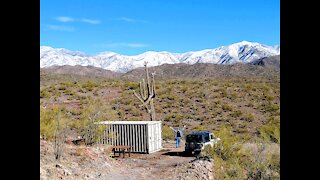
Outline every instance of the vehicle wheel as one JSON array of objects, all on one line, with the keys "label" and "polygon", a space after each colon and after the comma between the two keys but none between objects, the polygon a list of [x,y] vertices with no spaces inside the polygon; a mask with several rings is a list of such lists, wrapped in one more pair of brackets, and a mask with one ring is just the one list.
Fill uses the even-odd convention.
[{"label": "vehicle wheel", "polygon": [[200,156],[201,155],[201,151],[195,151],[194,154],[196,156]]},{"label": "vehicle wheel", "polygon": [[184,153],[184,155],[189,156],[192,152],[189,150],[185,150]]}]

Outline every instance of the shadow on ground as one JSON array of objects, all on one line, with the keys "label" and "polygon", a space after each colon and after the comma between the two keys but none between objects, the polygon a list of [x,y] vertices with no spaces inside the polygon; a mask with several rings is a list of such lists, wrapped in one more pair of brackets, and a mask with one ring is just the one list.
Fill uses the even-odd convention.
[{"label": "shadow on ground", "polygon": [[170,152],[166,152],[161,155],[172,156],[188,157],[194,157],[194,155],[186,153],[183,151],[168,151]]}]

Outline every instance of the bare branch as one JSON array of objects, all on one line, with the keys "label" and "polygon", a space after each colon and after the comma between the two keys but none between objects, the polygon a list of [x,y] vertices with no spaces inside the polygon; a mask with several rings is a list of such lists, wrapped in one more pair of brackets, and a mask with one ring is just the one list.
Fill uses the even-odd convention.
[{"label": "bare branch", "polygon": [[136,93],[134,89],[133,91],[134,95],[143,103],[144,103],[144,100],[139,97]]}]

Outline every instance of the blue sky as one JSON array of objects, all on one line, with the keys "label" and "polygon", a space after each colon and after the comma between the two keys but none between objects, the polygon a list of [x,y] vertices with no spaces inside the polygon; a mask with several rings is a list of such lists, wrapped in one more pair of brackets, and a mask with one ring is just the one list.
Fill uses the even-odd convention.
[{"label": "blue sky", "polygon": [[88,54],[93,55],[99,52],[110,51],[126,55],[134,55],[149,51],[166,51],[180,53],[208,49],[212,49],[220,46],[227,45],[245,40],[270,45],[280,44],[280,0],[168,0],[52,0],[40,0],[40,44],[57,48],[64,48],[76,51],[81,51]]}]

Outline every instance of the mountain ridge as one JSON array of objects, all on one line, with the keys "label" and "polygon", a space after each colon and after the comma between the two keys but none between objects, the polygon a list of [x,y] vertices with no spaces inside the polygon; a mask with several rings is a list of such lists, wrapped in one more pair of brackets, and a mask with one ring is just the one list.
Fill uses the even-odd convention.
[{"label": "mountain ridge", "polygon": [[[164,79],[187,78],[200,78],[223,77],[258,77],[256,76],[265,77],[275,77],[280,75],[280,55],[275,55],[277,56],[272,56],[258,59],[249,63],[245,64],[241,63],[229,64],[219,64],[205,63],[187,64],[183,63],[171,64],[164,64],[157,66],[149,67],[149,72],[156,72],[156,79]],[[73,75],[77,75],[89,77],[100,77],[108,79],[114,79],[141,80],[144,76],[144,68],[140,67],[129,71],[125,73],[119,73],[104,69],[91,66],[78,66],[80,65],[73,66],[66,65],[62,66],[53,66],[44,68],[40,68],[40,73],[61,74]]]},{"label": "mountain ridge", "polygon": [[149,67],[158,66],[164,64],[176,64],[180,63],[189,64],[203,63],[222,64],[249,63],[261,58],[268,57],[280,54],[280,45],[269,46],[254,42],[243,41],[241,42],[212,49],[208,49],[197,51],[193,51],[182,53],[173,53],[165,51],[158,52],[152,51],[148,51],[144,53],[132,56],[123,55],[109,51],[105,52],[102,52],[92,56],[86,54],[79,51],[72,51],[62,48],[54,48],[47,46],[40,46],[40,67],[58,66],[69,65],[73,66],[77,65],[86,66],[93,66],[116,72],[124,73],[139,67],[143,67],[145,61],[147,61]]}]

